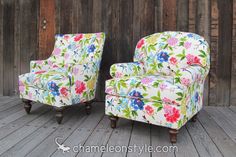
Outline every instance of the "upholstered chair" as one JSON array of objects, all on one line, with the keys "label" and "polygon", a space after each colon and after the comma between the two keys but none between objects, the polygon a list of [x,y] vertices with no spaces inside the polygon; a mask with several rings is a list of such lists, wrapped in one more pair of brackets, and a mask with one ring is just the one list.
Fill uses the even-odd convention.
[{"label": "upholstered chair", "polygon": [[115,128],[118,117],[152,124],[169,128],[170,139],[174,144],[177,139],[177,134],[181,127],[183,126],[191,119],[195,121],[198,112],[202,109],[203,101],[203,97],[204,81],[209,71],[210,65],[210,51],[208,43],[200,36],[194,33],[182,32],[171,32],[170,31],[150,35],[143,38],[138,42],[135,51],[133,62],[127,63],[118,63],[111,66],[110,70],[110,74],[112,78],[106,81],[106,102],[105,113],[110,116],[111,123],[111,127]]},{"label": "upholstered chair", "polygon": [[25,103],[25,109],[28,114],[31,108],[31,101],[39,102],[45,104],[55,107],[56,111],[56,118],[58,123],[60,124],[62,120],[64,108],[68,106],[81,103],[85,103],[87,115],[88,113],[89,115],[91,106],[90,107],[91,100],[95,99],[96,84],[98,77],[99,70],[103,49],[105,38],[105,33],[93,33],[89,34],[69,34],[59,35],[59,34],[55,36],[55,44],[54,49],[51,55],[48,59],[44,60],[30,61],[30,73],[23,74],[19,76],[19,86],[20,98],[22,98]]}]

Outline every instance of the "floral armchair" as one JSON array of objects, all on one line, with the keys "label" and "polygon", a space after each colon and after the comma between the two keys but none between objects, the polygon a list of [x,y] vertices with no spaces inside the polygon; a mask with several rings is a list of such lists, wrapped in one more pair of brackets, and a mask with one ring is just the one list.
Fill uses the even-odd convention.
[{"label": "floral armchair", "polygon": [[56,108],[56,118],[58,123],[60,124],[63,116],[62,112],[65,107],[71,105],[86,102],[86,111],[89,115],[91,106],[89,102],[95,98],[96,85],[103,49],[105,38],[105,33],[96,33],[92,34],[73,34],[55,35],[55,45],[52,54],[48,59],[44,60],[30,61],[30,73],[23,74],[19,76],[19,84],[20,98],[24,99],[25,105],[25,109],[28,114],[31,108],[31,101],[34,101],[53,106]]},{"label": "floral armchair", "polygon": [[118,117],[126,118],[137,121],[144,122],[169,128],[170,138],[171,142],[175,143],[177,139],[177,135],[178,131],[187,121],[191,119],[195,122],[197,113],[202,109],[203,97],[204,81],[209,71],[210,65],[209,47],[206,41],[200,36],[194,33],[180,32],[168,32],[157,33],[143,38],[137,44],[134,57],[134,62],[128,63],[120,63],[112,65],[110,69],[110,74],[113,78],[106,81],[106,106],[105,110],[106,114],[110,116],[111,123],[111,127],[115,128]]}]

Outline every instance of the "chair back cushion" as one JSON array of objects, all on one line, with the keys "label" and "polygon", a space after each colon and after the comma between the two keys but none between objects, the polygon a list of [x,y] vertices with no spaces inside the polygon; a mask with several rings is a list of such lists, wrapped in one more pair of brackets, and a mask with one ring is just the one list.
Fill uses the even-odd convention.
[{"label": "chair back cushion", "polygon": [[48,60],[50,64],[62,67],[66,66],[68,64],[82,64],[90,62],[96,63],[96,62],[100,63],[105,39],[105,34],[103,33],[92,33],[88,34],[57,34],[55,37],[55,44],[54,49],[51,56],[50,56]]},{"label": "chair back cushion", "polygon": [[210,62],[209,52],[210,52],[208,44],[204,38],[194,33],[182,32],[178,32],[166,31],[168,32],[157,33],[147,36],[141,39],[137,44],[135,52],[134,61],[139,61],[144,63],[145,67],[146,73],[151,74],[155,74],[160,73],[165,75],[169,75],[171,74],[180,68],[184,68],[188,66],[196,65],[205,68],[209,68]]}]

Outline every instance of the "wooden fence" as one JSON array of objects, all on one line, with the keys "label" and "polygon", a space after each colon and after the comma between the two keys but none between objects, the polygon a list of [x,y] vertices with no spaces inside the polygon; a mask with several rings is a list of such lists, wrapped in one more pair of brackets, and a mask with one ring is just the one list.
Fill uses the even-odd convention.
[{"label": "wooden fence", "polygon": [[[210,42],[211,48],[211,70],[206,82],[204,103],[207,105],[236,105],[236,6],[236,0],[55,0],[55,33],[99,32],[101,31],[106,32],[107,36],[103,57],[97,95],[97,100],[104,100],[104,82],[109,76],[109,68],[111,64],[118,62],[128,62],[132,60],[136,43],[140,38],[153,33],[168,30],[188,31],[197,33],[203,36]],[[40,0],[1,0],[0,9],[0,95],[13,95],[17,93],[17,76],[22,73],[29,72],[29,60],[48,57],[51,52],[38,52],[39,47],[38,42],[39,30],[41,21],[39,17],[40,4]],[[43,47],[48,45],[39,45]]]}]

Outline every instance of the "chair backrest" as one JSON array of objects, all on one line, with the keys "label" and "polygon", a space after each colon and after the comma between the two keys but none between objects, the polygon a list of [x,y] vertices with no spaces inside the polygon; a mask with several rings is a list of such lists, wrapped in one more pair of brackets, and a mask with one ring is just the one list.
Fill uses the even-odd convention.
[{"label": "chair backrest", "polygon": [[90,33],[86,34],[57,34],[55,37],[55,44],[54,49],[51,55],[47,61],[52,62],[50,64],[56,65],[60,67],[62,67],[68,64],[81,64],[91,62],[100,64],[105,38],[105,34],[103,33]]},{"label": "chair backrest", "polygon": [[144,63],[146,70],[147,74],[155,74],[160,73],[166,75],[170,75],[174,70],[174,72],[180,68],[184,68],[188,66],[196,65],[205,68],[209,69],[210,63],[210,50],[208,44],[204,38],[194,33],[182,32],[178,32],[166,31],[168,32],[157,33],[147,36],[143,38],[138,42],[135,50],[134,61],[139,61]]}]

